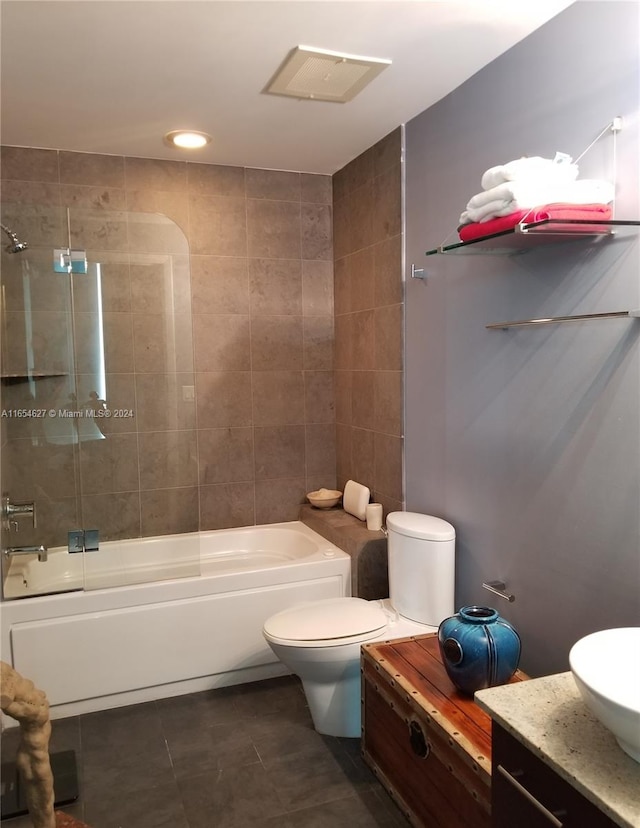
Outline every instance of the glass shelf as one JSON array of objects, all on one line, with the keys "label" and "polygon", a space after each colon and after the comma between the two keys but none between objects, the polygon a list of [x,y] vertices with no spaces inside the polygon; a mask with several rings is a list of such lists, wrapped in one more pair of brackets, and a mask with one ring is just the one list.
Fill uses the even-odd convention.
[{"label": "glass shelf", "polygon": [[462,241],[444,245],[426,251],[425,255],[460,253],[478,253],[511,254],[522,252],[535,247],[568,241],[614,235],[617,227],[640,226],[640,220],[612,220],[595,222],[590,220],[547,219],[539,221],[519,224],[510,229],[468,241]]}]

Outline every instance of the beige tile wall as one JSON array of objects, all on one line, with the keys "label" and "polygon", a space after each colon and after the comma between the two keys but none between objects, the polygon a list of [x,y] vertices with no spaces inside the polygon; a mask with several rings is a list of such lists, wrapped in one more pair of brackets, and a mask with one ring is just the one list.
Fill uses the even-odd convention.
[{"label": "beige tile wall", "polygon": [[[2,149],[3,221],[16,227],[33,245],[29,255],[40,257],[47,275],[49,250],[65,239],[66,206],[72,209],[72,244],[98,252],[103,263],[103,292],[108,401],[111,407],[133,407],[136,418],[109,422],[106,439],[74,446],[34,444],[30,434],[9,428],[2,456],[3,485],[16,500],[36,497],[42,518],[37,533],[22,532],[20,542],[66,543],[66,531],[82,521],[86,528],[98,526],[104,539],[209,529],[295,519],[307,490],[336,485],[335,424],[333,372],[333,287],[332,182],[329,176],[8,147]],[[92,377],[85,346],[97,321],[90,298],[75,288],[80,396],[91,388]],[[64,309],[47,306],[41,312],[59,314],[45,326],[44,349],[69,329]],[[164,214],[179,226],[188,240],[190,256],[185,255],[175,230],[169,223],[134,221],[125,211]],[[3,407],[12,404],[11,394],[25,393],[3,385]],[[131,251],[155,252],[158,261],[136,259]],[[195,387],[195,401],[185,400],[181,389]],[[171,280],[167,278],[166,257],[171,256]],[[383,381],[379,394],[392,393]],[[46,305],[46,278],[40,296]]]},{"label": "beige tile wall", "polygon": [[350,477],[369,487],[375,500],[383,503],[385,512],[403,508],[403,302],[402,260],[402,175],[401,168],[402,134],[399,128],[334,174],[335,363],[337,481],[340,489]]}]

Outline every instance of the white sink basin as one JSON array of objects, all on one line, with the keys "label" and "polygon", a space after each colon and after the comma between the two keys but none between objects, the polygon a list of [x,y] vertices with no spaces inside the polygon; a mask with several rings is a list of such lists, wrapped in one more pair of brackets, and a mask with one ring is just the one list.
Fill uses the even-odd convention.
[{"label": "white sink basin", "polygon": [[585,703],[604,726],[612,732],[621,748],[636,761],[640,763],[640,627],[629,627],[599,631],[582,638],[570,649],[569,660],[574,679]]}]

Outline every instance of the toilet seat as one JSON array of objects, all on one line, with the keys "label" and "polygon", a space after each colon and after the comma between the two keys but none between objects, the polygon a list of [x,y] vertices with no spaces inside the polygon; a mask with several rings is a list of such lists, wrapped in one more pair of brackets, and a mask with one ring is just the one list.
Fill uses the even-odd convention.
[{"label": "toilet seat", "polygon": [[280,644],[294,646],[325,647],[346,645],[375,638],[388,626],[389,618],[378,604],[358,598],[338,598],[306,603],[275,614],[265,622],[263,633],[268,640]]}]

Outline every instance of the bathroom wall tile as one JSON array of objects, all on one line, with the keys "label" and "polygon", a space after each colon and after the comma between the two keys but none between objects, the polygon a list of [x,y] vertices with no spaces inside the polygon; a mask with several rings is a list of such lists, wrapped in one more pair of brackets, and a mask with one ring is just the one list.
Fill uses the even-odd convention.
[{"label": "bathroom wall tile", "polygon": [[66,151],[60,151],[59,156],[60,180],[61,184],[82,185],[104,188],[125,188],[125,162],[123,157],[118,156]]},{"label": "bathroom wall tile", "polygon": [[301,178],[300,173],[283,171],[247,168],[246,173],[246,193],[248,198],[266,199],[293,202],[299,202],[301,197]]},{"label": "bathroom wall tile", "polygon": [[334,307],[335,315],[338,316],[351,312],[351,256],[347,255],[334,261]]},{"label": "bathroom wall tile", "polygon": [[193,318],[196,370],[200,372],[221,371],[247,371],[251,368],[250,345],[250,319],[248,315],[232,314],[195,314]]},{"label": "bathroom wall tile", "polygon": [[140,536],[140,493],[136,492],[125,492],[82,496],[82,514],[84,527],[99,528],[101,541],[126,539]]},{"label": "bathroom wall tile", "polygon": [[249,278],[246,258],[203,256],[191,256],[191,284],[193,313],[243,314],[249,312]]},{"label": "bathroom wall tile", "polygon": [[[75,454],[73,445],[57,445],[39,441],[35,443],[30,439],[10,439],[3,448],[3,460],[5,466],[11,468],[11,497],[14,502],[29,501],[37,498],[37,511],[48,501],[75,497],[76,493]],[[20,520],[20,534],[26,528],[28,521]],[[46,526],[39,518],[40,526]],[[46,474],[41,474],[46,468]]]},{"label": "bathroom wall tile", "polygon": [[253,419],[256,426],[300,424],[305,423],[305,391],[303,375],[303,371],[264,371],[255,373],[253,377]]},{"label": "bathroom wall tile", "polygon": [[374,165],[375,151],[374,147],[370,147],[346,165],[347,187],[348,192],[352,193],[361,187],[373,178],[375,170]]},{"label": "bathroom wall tile", "polygon": [[196,430],[184,431],[147,432],[139,435],[139,469],[141,490],[164,489],[198,485],[198,459]]},{"label": "bathroom wall tile", "polygon": [[257,316],[252,319],[251,326],[251,366],[253,371],[282,371],[302,369],[303,365],[303,334],[302,317],[297,316]]},{"label": "bathroom wall tile", "polygon": [[330,261],[333,255],[332,242],[332,211],[330,205],[310,204],[304,203],[301,207],[301,242],[302,258],[312,260],[316,259]]},{"label": "bathroom wall tile", "polygon": [[71,246],[83,249],[92,249],[99,252],[117,250],[126,252],[129,248],[129,241],[126,211],[105,211],[101,209],[80,206],[78,207],[70,207],[69,212]]},{"label": "bathroom wall tile", "polygon": [[375,365],[378,370],[402,370],[403,360],[403,308],[401,304],[375,309]]},{"label": "bathroom wall tile", "polygon": [[374,380],[375,394],[375,422],[374,427],[376,431],[399,436],[403,435],[403,371],[376,371]]},{"label": "bathroom wall tile", "polygon": [[225,196],[245,198],[245,171],[242,167],[193,163],[187,162],[187,178],[189,194],[194,195]]},{"label": "bathroom wall tile", "polygon": [[6,373],[25,374],[27,367],[27,354],[32,359],[33,371],[38,372],[68,371],[70,335],[69,316],[65,311],[34,311],[31,315],[31,336],[27,344],[25,314],[21,312],[6,312],[3,320],[5,337],[3,355],[3,369]]},{"label": "bathroom wall tile", "polygon": [[[54,493],[44,496],[38,492],[34,493],[32,483],[31,494],[25,500],[36,500],[38,526],[34,530],[27,520],[21,521],[19,535],[14,534],[6,535],[6,545],[43,545],[49,549],[60,547],[66,548],[68,543],[68,533],[71,528],[79,528],[82,524],[79,498],[61,496]],[[18,499],[11,489],[12,499]]]},{"label": "bathroom wall tile", "polygon": [[376,471],[375,440],[377,436],[373,431],[356,428],[352,428],[351,441],[351,473],[353,478],[374,491],[376,480]]},{"label": "bathroom wall tile", "polygon": [[59,182],[59,171],[58,152],[54,150],[2,146],[2,178],[12,180],[51,182]]},{"label": "bathroom wall tile", "polygon": [[376,376],[378,372],[374,371],[366,371],[354,370],[352,374],[352,424],[359,428],[374,429],[376,424]]},{"label": "bathroom wall tile", "polygon": [[231,427],[216,429],[198,429],[198,440],[199,480],[201,484],[210,484],[252,481],[255,475],[254,466],[253,429],[249,427],[236,428]]},{"label": "bathroom wall tile", "polygon": [[402,471],[403,442],[401,437],[377,433],[375,437],[375,489],[400,502],[403,496]]},{"label": "bathroom wall tile", "polygon": [[301,219],[299,202],[292,202],[252,199],[246,199],[248,255],[253,258],[270,258],[301,259]]},{"label": "bathroom wall tile", "polygon": [[302,314],[302,270],[300,261],[288,260],[251,259],[248,263],[251,316],[294,315],[298,316]]},{"label": "bathroom wall tile", "polygon": [[[107,312],[127,312],[131,310],[131,292],[129,258],[128,254],[107,252],[99,254],[89,250],[87,254],[89,265],[88,274],[72,274],[71,279],[73,287],[74,308],[76,312],[96,312],[99,308]],[[55,274],[67,282],[68,278],[66,274]],[[100,265],[98,278],[98,270],[96,264],[99,260]]]},{"label": "bathroom wall tile", "polygon": [[131,213],[159,213],[174,222],[185,236],[189,231],[189,201],[187,193],[158,190],[126,190],[126,209]]},{"label": "bathroom wall tile", "polygon": [[347,200],[350,213],[350,248],[348,252],[352,253],[370,245],[376,240],[374,234],[374,223],[373,218],[375,206],[374,200],[375,196],[372,182],[369,180],[351,193]]},{"label": "bathroom wall tile", "polygon": [[27,204],[54,207],[61,207],[60,185],[56,183],[36,182],[17,180],[13,181],[3,177],[0,186],[2,192],[3,214],[2,221],[15,230],[15,224],[9,216],[10,205]]},{"label": "bathroom wall tile", "polygon": [[334,323],[334,334],[335,338],[334,353],[334,365],[336,369],[350,369],[353,365],[354,317],[353,313],[340,316],[336,316]]},{"label": "bathroom wall tile", "polygon": [[350,253],[352,249],[352,220],[349,197],[346,194],[343,198],[335,199],[333,203],[333,241],[334,249],[333,251],[334,259],[342,258]]},{"label": "bathroom wall tile", "polygon": [[[102,418],[95,420],[95,424],[103,434],[109,434],[136,431],[138,426],[136,412],[135,377],[134,373],[107,373],[104,377],[106,388],[105,402],[109,410],[133,411],[133,416]],[[80,408],[90,408],[92,404],[92,394],[97,394],[101,378],[98,373],[77,374],[77,395]]]},{"label": "bathroom wall tile", "polygon": [[215,485],[200,485],[200,530],[202,531],[251,525],[255,523],[255,491],[253,482],[241,482]]},{"label": "bathroom wall tile", "polygon": [[137,314],[132,314],[134,345],[134,364],[136,373],[183,372],[193,371],[194,365],[191,316],[187,314],[176,314],[172,316],[164,314]]},{"label": "bathroom wall tile", "polygon": [[300,425],[260,427],[254,428],[255,480],[261,480],[279,478],[302,477],[305,473],[305,427]]},{"label": "bathroom wall tile", "polygon": [[300,175],[301,193],[301,201],[323,204],[331,204],[333,195],[332,178],[328,175],[324,175],[303,173]]},{"label": "bathroom wall tile", "polygon": [[335,470],[335,455],[334,458],[334,467],[329,471],[317,474],[318,475],[307,475],[305,478],[305,489],[307,493],[309,492],[316,491],[321,488],[334,489],[338,489],[338,485]]},{"label": "bathroom wall tile", "polygon": [[[59,198],[51,204],[30,203],[12,204],[5,204],[2,213],[2,221],[16,233],[19,239],[27,240],[32,252],[34,248],[41,246],[46,248],[66,246],[68,237],[66,222],[66,213],[59,205]],[[3,257],[6,261],[8,255],[3,252]],[[3,199],[5,194],[3,189]]]},{"label": "bathroom wall tile", "polygon": [[334,383],[332,371],[305,371],[305,415],[307,423],[335,423]]},{"label": "bathroom wall tile", "polygon": [[138,453],[136,434],[112,434],[106,439],[83,442],[80,446],[80,472],[83,495],[111,492],[134,491],[139,489]]},{"label": "bathroom wall tile", "polygon": [[349,425],[338,423],[336,425],[336,471],[337,477],[343,487],[345,481],[353,477],[351,456],[352,454],[352,427]]},{"label": "bathroom wall tile", "polygon": [[398,127],[373,146],[373,175],[377,176],[386,171],[391,167],[396,167],[400,165],[402,156],[402,127]]},{"label": "bathroom wall tile", "polygon": [[305,442],[306,476],[335,475],[336,449],[336,429],[333,423],[327,424],[308,424],[305,428]]},{"label": "bathroom wall tile", "polygon": [[141,254],[131,254],[129,258],[130,262],[130,273],[131,309],[136,312],[143,313],[187,314],[191,312],[190,273],[189,257],[185,255],[177,255],[159,254],[155,255]]},{"label": "bathroom wall tile", "polygon": [[397,235],[402,231],[402,216],[401,182],[399,170],[394,167],[376,177],[373,182],[373,239],[380,240]]},{"label": "bathroom wall tile", "polygon": [[196,373],[197,420],[199,429],[248,426],[253,424],[252,417],[252,379],[249,371],[225,371],[219,372]]},{"label": "bathroom wall tile", "polygon": [[302,310],[304,316],[332,316],[333,312],[334,281],[333,266],[332,261],[316,261],[302,260]]},{"label": "bathroom wall tile", "polygon": [[377,354],[375,349],[377,332],[375,310],[365,310],[352,314],[353,335],[352,346],[352,364],[354,368],[361,370],[371,370],[381,367],[377,360]]},{"label": "bathroom wall tile", "polygon": [[132,157],[125,157],[125,182],[127,190],[162,190],[174,192],[185,192],[187,185],[187,162],[151,159]]},{"label": "bathroom wall tile", "polygon": [[397,235],[376,244],[373,248],[374,264],[375,302],[376,307],[388,305],[400,304],[403,300],[402,245],[402,235]]},{"label": "bathroom wall tile", "polygon": [[333,366],[334,334],[333,319],[329,316],[324,317],[308,317],[303,319],[303,365],[306,370],[331,370]]},{"label": "bathroom wall tile", "polygon": [[137,374],[135,378],[137,407],[136,416],[139,432],[156,431],[171,429],[180,429],[189,430],[195,428],[195,401],[188,398],[195,385],[195,376],[191,373],[184,374],[168,373]]},{"label": "bathroom wall tile", "polygon": [[184,488],[159,489],[152,491],[141,491],[140,495],[141,509],[141,536],[152,536],[193,532],[198,531],[199,518],[198,490],[196,486]]},{"label": "bathroom wall tile", "polygon": [[349,425],[352,423],[352,406],[353,372],[348,370],[339,370],[334,372],[335,415],[336,417],[336,422]]},{"label": "bathroom wall tile", "polygon": [[60,197],[62,204],[75,208],[81,208],[102,211],[125,211],[127,202],[125,193],[122,189],[94,186],[64,184],[60,186]]},{"label": "bathroom wall tile", "polygon": [[372,500],[381,503],[383,507],[383,517],[385,521],[387,516],[390,512],[406,510],[404,501],[391,498],[380,491],[376,490],[372,492]]},{"label": "bathroom wall tile", "polygon": [[348,180],[348,165],[347,165],[336,172],[332,177],[333,203],[342,199],[345,198],[349,191]]},{"label": "bathroom wall tile", "polygon": [[192,254],[205,254],[221,256],[247,256],[247,227],[246,202],[244,198],[209,196],[190,196],[189,204],[190,216],[190,241]]},{"label": "bathroom wall tile", "polygon": [[373,249],[369,247],[350,255],[350,281],[351,299],[350,306],[352,311],[360,311],[374,307],[375,283]]},{"label": "bathroom wall tile", "polygon": [[129,244],[128,249],[135,254],[166,254],[187,255],[189,251],[189,244],[183,228],[169,217],[158,212],[134,212],[130,211],[126,213],[128,238]]},{"label": "bathroom wall tile", "polygon": [[[113,373],[126,373],[131,371],[134,365],[133,352],[133,333],[132,320],[129,314],[105,312],[102,315],[102,327],[104,335],[104,354],[106,371]],[[93,314],[87,314],[83,316],[84,321],[94,325],[96,321]],[[85,368],[85,372],[95,371],[95,362]],[[76,364],[80,365],[81,361],[78,357],[79,346],[76,355]],[[100,329],[96,326],[91,330],[94,335]],[[85,354],[82,354],[82,363],[86,365],[85,359]],[[95,335],[91,341],[95,344]],[[78,336],[78,342],[82,341]],[[90,356],[89,350],[86,356]]]},{"label": "bathroom wall tile", "polygon": [[255,485],[256,513],[256,525],[269,523],[298,520],[300,507],[305,501],[306,493],[306,486],[304,477],[300,478],[282,479],[275,485],[271,480],[257,481]]}]

